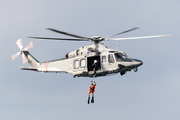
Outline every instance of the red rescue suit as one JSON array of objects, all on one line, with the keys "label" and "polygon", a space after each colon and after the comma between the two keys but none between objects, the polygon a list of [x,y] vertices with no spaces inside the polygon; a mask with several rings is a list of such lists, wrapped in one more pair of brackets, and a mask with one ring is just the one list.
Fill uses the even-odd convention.
[{"label": "red rescue suit", "polygon": [[94,93],[95,91],[95,85],[91,85],[93,86],[90,86],[90,90],[89,93]]}]

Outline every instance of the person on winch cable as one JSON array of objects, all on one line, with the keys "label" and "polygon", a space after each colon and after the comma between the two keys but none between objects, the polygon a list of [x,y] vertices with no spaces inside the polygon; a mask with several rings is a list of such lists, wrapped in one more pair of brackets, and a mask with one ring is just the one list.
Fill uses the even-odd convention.
[{"label": "person on winch cable", "polygon": [[[90,102],[90,93],[92,93],[92,96],[91,103],[94,103],[94,95],[96,84],[96,82],[94,81],[91,81],[91,85],[88,93],[88,105]],[[94,82],[94,84],[92,83]]]}]

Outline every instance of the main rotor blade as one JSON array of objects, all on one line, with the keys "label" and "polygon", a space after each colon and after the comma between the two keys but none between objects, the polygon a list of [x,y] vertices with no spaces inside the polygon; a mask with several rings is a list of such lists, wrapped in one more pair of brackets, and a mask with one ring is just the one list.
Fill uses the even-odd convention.
[{"label": "main rotor blade", "polygon": [[150,36],[136,37],[122,38],[109,38],[105,40],[124,40],[133,39],[137,39],[150,38],[159,37],[170,36],[170,34],[166,34],[168,35],[160,35]]},{"label": "main rotor blade", "polygon": [[114,36],[126,33],[134,30],[139,29],[139,27],[136,27],[132,28],[132,29],[121,32],[110,36],[104,37],[105,38],[113,37]]},{"label": "main rotor blade", "polygon": [[56,40],[63,40],[76,41],[88,41],[90,40],[84,39],[76,39],[62,38],[53,38],[39,37],[27,37],[29,38],[42,39]]},{"label": "main rotor blade", "polygon": [[61,31],[50,28],[47,28],[47,30],[49,30],[62,34],[67,35],[73,37],[84,39],[89,40],[90,38],[85,37],[73,34]]}]

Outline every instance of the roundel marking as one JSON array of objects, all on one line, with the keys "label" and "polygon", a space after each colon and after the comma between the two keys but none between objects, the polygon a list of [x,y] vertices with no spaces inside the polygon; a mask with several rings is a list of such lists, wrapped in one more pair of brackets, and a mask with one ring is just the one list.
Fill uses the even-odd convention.
[{"label": "roundel marking", "polygon": [[72,67],[72,63],[70,63],[69,65],[70,69]]}]

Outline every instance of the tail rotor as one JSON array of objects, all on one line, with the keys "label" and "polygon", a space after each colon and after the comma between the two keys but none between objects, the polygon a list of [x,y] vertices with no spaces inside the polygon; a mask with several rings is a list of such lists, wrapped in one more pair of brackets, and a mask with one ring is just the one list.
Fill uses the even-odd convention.
[{"label": "tail rotor", "polygon": [[22,41],[20,38],[19,41],[18,39],[16,43],[20,49],[20,52],[17,53],[11,56],[11,59],[14,60],[15,58],[21,54],[22,54],[22,59],[24,65],[28,60],[29,59],[25,56],[24,51],[26,51],[32,48],[33,47],[33,43],[31,41],[27,46],[27,47],[23,49],[23,46]]},{"label": "tail rotor", "polygon": [[27,51],[33,47],[33,45],[32,41],[27,45],[27,47],[23,49],[26,51]]},{"label": "tail rotor", "polygon": [[20,49],[21,51],[23,48],[22,40],[20,39],[18,39],[16,43]]},{"label": "tail rotor", "polygon": [[13,60],[22,52],[19,52],[11,56],[12,61]]}]

